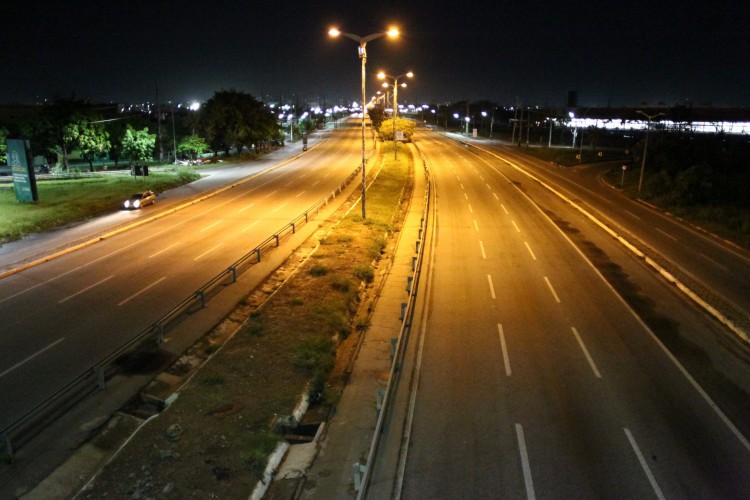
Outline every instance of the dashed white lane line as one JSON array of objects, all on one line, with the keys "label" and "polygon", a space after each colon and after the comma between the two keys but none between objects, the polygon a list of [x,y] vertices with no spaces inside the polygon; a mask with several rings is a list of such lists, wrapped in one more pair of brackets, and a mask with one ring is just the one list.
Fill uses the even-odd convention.
[{"label": "dashed white lane line", "polygon": [[196,261],[200,259],[211,252],[215,250],[223,245],[223,243],[220,243],[216,245],[203,253],[194,258],[194,261]]},{"label": "dashed white lane line", "polygon": [[273,213],[277,212],[286,206],[289,203],[283,203],[271,211],[271,213]]},{"label": "dashed white lane line", "polygon": [[111,279],[115,275],[111,275],[81,290],[58,301],[58,304],[61,304],[99,285]]},{"label": "dashed white lane line", "polygon": [[496,296],[494,287],[492,279],[492,276],[488,274],[487,276],[490,290],[490,292],[492,299],[496,299]]},{"label": "dashed white lane line", "polygon": [[473,210],[471,204],[468,204],[468,206],[470,213],[473,213]]},{"label": "dashed white lane line", "polygon": [[277,193],[277,190],[275,190],[265,196],[267,198],[268,198],[272,196]]},{"label": "dashed white lane line", "polygon": [[709,257],[703,253],[699,251],[698,255],[713,264],[725,270],[725,271],[729,271],[729,268],[726,266]]},{"label": "dashed white lane line", "polygon": [[524,242],[528,250],[531,255],[533,260],[537,260],[537,259],[528,242]]},{"label": "dashed white lane line", "polygon": [[118,306],[121,306],[145,292],[151,288],[155,286],[162,281],[166,279],[166,277],[161,277],[161,278],[140,290],[129,297],[118,303]]},{"label": "dashed white lane line", "polygon": [[639,220],[641,220],[641,217],[640,217],[634,213],[628,210],[624,210],[624,212],[635,218]]},{"label": "dashed white lane line", "polygon": [[238,210],[237,213],[241,213],[255,206],[255,203],[253,202]]},{"label": "dashed white lane line", "polygon": [[581,338],[576,328],[571,326],[571,329],[588,362],[594,373],[597,378],[601,378],[601,375],[594,361]]},{"label": "dashed white lane line", "polygon": [[316,180],[311,186],[311,187],[315,187],[318,183],[319,185],[320,180]]},{"label": "dashed white lane line", "polygon": [[501,206],[502,208],[505,213],[505,214],[509,214],[509,213],[505,206],[501,202]]},{"label": "dashed white lane line", "polygon": [[507,376],[511,376],[512,372],[506,343],[503,330],[502,325],[498,323],[497,325],[503,358],[505,370]]},{"label": "dashed white lane line", "polygon": [[159,255],[163,253],[180,244],[180,242],[178,241],[158,251],[147,257],[147,259],[150,259]]},{"label": "dashed white lane line", "polygon": [[224,220],[219,220],[205,227],[198,232],[204,232],[213,227],[221,223]]},{"label": "dashed white lane line", "polygon": [[248,225],[240,231],[243,232],[247,231],[251,228],[260,222],[260,220],[257,220]]},{"label": "dashed white lane line", "polygon": [[527,496],[527,500],[535,500],[535,495],[529,460],[525,441],[524,432],[521,424],[516,423],[515,425],[523,473]]},{"label": "dashed white lane line", "polygon": [[653,228],[655,229],[662,234],[676,242],[680,241],[674,236],[658,228]]},{"label": "dashed white lane line", "polygon": [[295,196],[295,198],[298,198],[306,192],[306,190],[304,190],[302,191]]},{"label": "dashed white lane line", "polygon": [[485,249],[483,245],[483,243],[480,239],[479,243],[483,259],[486,260],[486,254]]},{"label": "dashed white lane line", "polygon": [[511,221],[514,227],[518,233],[520,233],[520,229],[514,220]]},{"label": "dashed white lane line", "polygon": [[475,229],[478,233],[479,230],[478,225],[476,220],[473,221],[475,228]]},{"label": "dashed white lane line", "polygon": [[468,199],[468,194],[464,192],[465,199],[469,200]]},{"label": "dashed white lane line", "polygon": [[549,279],[545,275],[544,279],[548,286],[553,296],[557,303],[561,302],[558,296]]},{"label": "dashed white lane line", "polygon": [[459,183],[460,186],[463,191],[465,191],[464,185],[461,183]]},{"label": "dashed white lane line", "polygon": [[23,360],[17,363],[11,367],[0,373],[0,379],[4,376],[14,370],[38,356],[65,340],[65,337],[62,337],[49,344]]},{"label": "dashed white lane line", "polygon": [[658,499],[664,500],[665,498],[655,478],[637,444],[632,434],[628,428],[624,428],[624,431],[637,457],[639,462],[647,477]]},{"label": "dashed white lane line", "polygon": [[494,197],[498,200],[499,200],[499,196],[495,193],[494,192],[492,193]]}]

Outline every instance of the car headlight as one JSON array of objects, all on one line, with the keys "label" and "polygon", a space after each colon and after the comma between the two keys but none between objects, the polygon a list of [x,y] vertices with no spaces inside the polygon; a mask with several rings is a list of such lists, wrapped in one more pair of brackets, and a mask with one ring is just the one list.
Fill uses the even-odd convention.
[{"label": "car headlight", "polygon": [[134,208],[139,208],[140,206],[140,200],[135,200],[133,203]]},{"label": "car headlight", "polygon": [[126,200],[124,203],[124,207],[127,208],[131,207],[130,206],[130,200]]}]

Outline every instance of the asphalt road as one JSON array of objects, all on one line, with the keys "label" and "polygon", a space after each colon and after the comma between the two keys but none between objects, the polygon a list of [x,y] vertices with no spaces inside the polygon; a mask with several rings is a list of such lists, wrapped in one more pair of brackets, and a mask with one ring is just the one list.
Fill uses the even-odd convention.
[{"label": "asphalt road", "polygon": [[[360,164],[359,128],[343,128],[296,160],[199,203],[51,261],[0,280],[0,317],[4,318],[0,338],[0,428],[6,425],[154,322],[206,282],[338,186]],[[161,208],[158,203],[139,212],[117,214],[121,218],[137,220],[150,211],[155,213]]]},{"label": "asphalt road", "polygon": [[[389,494],[390,485],[405,498],[746,498],[750,487],[750,444],[747,440],[750,409],[746,394],[726,374],[727,366],[715,367],[730,354],[699,351],[690,338],[722,336],[720,328],[620,249],[614,241],[594,230],[563,202],[503,162],[433,134],[417,136],[432,170],[436,194],[436,234],[430,242],[430,268],[422,319],[414,322],[416,359],[403,373],[416,375],[407,385],[412,392],[411,404],[394,410],[407,424],[398,439],[389,439],[385,453],[397,453],[403,475],[384,473],[373,478],[373,499]],[[733,360],[733,374],[747,381],[747,364]],[[572,183],[550,175],[550,182],[568,189]]]}]

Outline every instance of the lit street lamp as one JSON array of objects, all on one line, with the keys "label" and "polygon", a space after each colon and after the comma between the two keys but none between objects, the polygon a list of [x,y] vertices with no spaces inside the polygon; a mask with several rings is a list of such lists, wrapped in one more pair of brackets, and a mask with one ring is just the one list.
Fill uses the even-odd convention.
[{"label": "lit street lamp", "polygon": [[343,36],[353,40],[358,43],[358,55],[361,61],[361,92],[362,112],[361,129],[362,151],[362,218],[366,219],[366,209],[365,205],[366,185],[365,158],[365,131],[366,95],[365,84],[367,55],[366,50],[367,42],[387,35],[392,38],[398,37],[399,33],[398,29],[392,27],[389,31],[377,33],[362,37],[354,34],[340,32],[337,28],[331,28],[328,33],[332,37]]},{"label": "lit street lamp", "polygon": [[643,154],[641,167],[638,188],[638,193],[640,193],[642,185],[644,174],[645,164],[648,145],[650,126],[651,120],[659,116],[665,115],[662,113],[658,113],[653,115],[649,115],[640,110],[636,112],[648,118],[646,137]]},{"label": "lit street lamp", "polygon": [[[382,80],[387,78],[392,82],[393,90],[393,109],[392,113],[393,129],[394,160],[397,158],[396,135],[396,120],[398,112],[398,108],[397,104],[398,100],[398,89],[399,85],[398,82],[399,78],[406,77],[411,78],[415,75],[410,71],[404,74],[396,76],[392,76],[380,71],[377,75],[378,78]],[[382,87],[386,88],[389,86],[389,82],[384,82]],[[406,87],[406,83],[402,83],[401,86]]]}]

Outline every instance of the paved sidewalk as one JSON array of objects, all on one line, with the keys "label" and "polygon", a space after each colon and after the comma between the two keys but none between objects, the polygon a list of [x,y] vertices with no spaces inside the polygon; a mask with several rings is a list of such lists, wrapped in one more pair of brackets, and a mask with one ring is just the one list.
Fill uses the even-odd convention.
[{"label": "paved sidewalk", "polygon": [[412,258],[416,256],[416,248],[425,198],[425,175],[419,157],[415,155],[414,187],[409,208],[401,230],[392,265],[383,285],[349,380],[337,405],[335,415],[327,423],[327,431],[320,443],[318,455],[306,475],[306,480],[300,498],[311,499],[355,499],[353,469],[356,462],[365,464],[377,419],[377,392],[386,387],[391,366],[391,339],[398,336],[401,326],[401,304],[408,300],[407,278],[413,275]]}]

